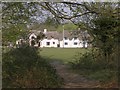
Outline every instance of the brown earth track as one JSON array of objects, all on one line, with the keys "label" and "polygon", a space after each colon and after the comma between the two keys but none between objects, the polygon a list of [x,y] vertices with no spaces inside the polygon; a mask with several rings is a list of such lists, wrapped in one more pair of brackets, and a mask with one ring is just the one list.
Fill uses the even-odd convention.
[{"label": "brown earth track", "polygon": [[76,73],[73,73],[70,69],[70,67],[66,64],[61,63],[63,62],[58,61],[55,61],[51,62],[51,64],[56,70],[58,74],[59,75],[63,78],[64,82],[64,86],[63,84],[62,88],[99,88],[100,86],[99,82],[94,80],[89,80],[84,77],[83,76]]}]

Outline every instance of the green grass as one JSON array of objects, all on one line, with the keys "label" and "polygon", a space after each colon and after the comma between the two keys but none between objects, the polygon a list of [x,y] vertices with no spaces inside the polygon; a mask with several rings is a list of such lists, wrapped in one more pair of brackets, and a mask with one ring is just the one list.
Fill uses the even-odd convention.
[{"label": "green grass", "polygon": [[40,50],[40,55],[45,58],[48,58],[52,60],[59,60],[64,62],[65,63],[66,63],[73,60],[74,56],[79,52],[81,53],[85,53],[88,49],[78,48],[43,48],[41,49]]}]

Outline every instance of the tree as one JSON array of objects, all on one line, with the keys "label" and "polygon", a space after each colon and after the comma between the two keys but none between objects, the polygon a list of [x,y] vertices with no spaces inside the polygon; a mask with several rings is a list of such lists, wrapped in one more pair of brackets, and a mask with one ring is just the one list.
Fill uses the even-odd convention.
[{"label": "tree", "polygon": [[45,2],[43,3],[39,3],[40,6],[51,13],[52,14],[53,14],[55,18],[58,18],[64,21],[64,20],[68,20],[72,22],[80,28],[80,29],[87,30],[88,32],[91,36],[93,40],[92,41],[97,47],[98,48],[104,53],[105,58],[109,63],[110,61],[110,55],[113,55],[115,59],[115,57],[116,51],[115,51],[118,47],[120,39],[119,34],[120,34],[119,25],[120,27],[119,14],[119,3],[100,2],[65,2],[56,3],[52,2]]},{"label": "tree", "polygon": [[37,42],[45,37],[45,33],[44,35],[41,31],[37,36]]},{"label": "tree", "polygon": [[92,33],[95,35],[96,43],[97,47],[101,49],[104,53],[104,57],[105,56],[107,61],[109,62],[110,58],[110,55],[114,52],[114,48],[117,48],[114,46],[117,46],[115,45],[119,43],[116,41],[116,40],[118,32],[118,28],[116,28],[120,25],[120,21],[118,21],[118,19],[111,17],[107,16],[109,17],[102,16],[98,18],[93,21],[93,22],[95,25],[95,26]]},{"label": "tree", "polygon": [[27,31],[27,25],[34,21],[32,18],[34,16],[37,9],[36,10],[36,5],[35,3],[31,3],[17,2],[3,2],[2,5],[2,32],[3,36],[2,34],[3,38],[2,36],[3,40],[3,45],[5,41],[14,41],[19,38],[25,35]]},{"label": "tree", "polygon": [[[56,21],[61,23],[65,21],[66,20],[68,20],[72,22],[80,28],[88,31],[88,32],[93,38],[94,41],[95,39],[97,34],[95,34],[93,29],[96,27],[95,22],[92,21],[100,17],[101,16],[105,16],[103,17],[110,16],[108,17],[118,18],[118,9],[119,3],[112,3],[94,2],[95,3],[91,2],[58,2],[60,3],[52,2],[38,2],[34,3],[3,3],[3,23],[3,36],[5,37],[13,37],[8,33],[12,31],[15,32],[14,36],[17,32],[24,31],[21,29],[25,28],[24,29],[28,27],[26,25],[34,21],[32,17],[37,17],[38,14],[39,18],[41,16],[46,12],[48,16],[48,17],[53,16],[55,20],[51,19],[53,18],[48,18],[46,21],[46,23],[51,24],[51,23],[51,22]],[[52,23],[53,24],[55,24],[56,23]],[[95,30],[95,31],[99,32],[96,30]],[[11,38],[6,38],[9,39]],[[10,39],[13,40],[12,38]],[[110,13],[112,14],[109,14]]]},{"label": "tree", "polygon": [[[41,3],[38,3],[38,5],[39,5],[46,10],[50,12],[50,14],[53,14],[55,19],[61,19],[57,21],[59,21],[59,22],[66,20],[68,20],[72,22],[79,27],[79,28],[88,30],[88,32],[91,36],[91,37],[95,38],[95,35],[93,35],[92,30],[94,28],[94,24],[93,24],[92,20],[102,15],[106,16],[110,16],[110,15],[114,17],[117,17],[118,15],[118,11],[119,3],[99,2],[79,2],[81,3],[77,2],[62,2],[58,3],[54,2],[45,2]],[[109,14],[110,13],[112,14]]]}]

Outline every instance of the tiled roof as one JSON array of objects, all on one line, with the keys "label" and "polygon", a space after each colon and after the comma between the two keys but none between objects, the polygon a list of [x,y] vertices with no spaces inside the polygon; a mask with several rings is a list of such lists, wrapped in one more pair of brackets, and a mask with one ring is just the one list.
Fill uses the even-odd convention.
[{"label": "tiled roof", "polygon": [[43,31],[40,30],[31,30],[29,31],[31,35],[33,32],[36,36],[37,35],[41,32]]},{"label": "tiled roof", "polygon": [[[64,30],[64,37],[71,39],[70,40],[74,38],[75,37],[80,38],[78,39],[83,39],[85,37],[89,37],[90,36],[87,32],[77,31],[73,30],[75,31],[70,31]],[[60,40],[64,39],[63,38],[63,32],[51,31],[47,31],[45,34],[46,38],[48,39],[52,39],[52,38]],[[44,31],[32,30],[31,29],[30,33],[35,33],[33,34],[37,35],[41,32],[42,32]]]}]

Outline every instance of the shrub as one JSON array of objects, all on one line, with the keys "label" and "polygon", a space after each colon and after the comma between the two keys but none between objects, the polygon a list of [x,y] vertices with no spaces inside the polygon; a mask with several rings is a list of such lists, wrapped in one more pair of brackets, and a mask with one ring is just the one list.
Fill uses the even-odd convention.
[{"label": "shrub", "polygon": [[116,64],[114,63],[118,63],[113,59],[114,60],[109,60],[112,62],[108,62],[103,55],[103,53],[96,49],[88,51],[87,52],[82,54],[83,53],[80,53],[76,54],[74,58],[75,60],[72,62],[70,62],[73,68],[79,68],[77,69],[81,68],[94,70],[97,69],[97,70],[100,69],[106,69],[110,68],[114,69],[112,68],[116,69]]},{"label": "shrub", "polygon": [[92,66],[92,61],[93,59],[91,55],[91,53],[90,55],[87,51],[85,54],[78,53],[75,57],[75,60],[72,65],[73,65],[74,68],[79,68],[77,69],[82,68],[86,69],[90,68],[91,64]]},{"label": "shrub", "polygon": [[102,82],[104,82],[112,79],[113,78],[117,78],[117,70],[116,66],[117,67],[115,63],[117,63],[114,58],[112,61],[110,60],[112,62],[108,62],[107,59],[106,61],[103,55],[103,53],[96,49],[95,50],[89,51],[83,54],[79,53],[76,55],[75,56],[74,60],[75,59],[73,62],[70,62],[71,65],[74,70],[79,70],[79,74],[80,73],[86,76],[86,74],[88,78],[91,78],[96,79]]},{"label": "shrub", "polygon": [[24,47],[11,50],[8,52],[3,54],[3,78],[2,76],[3,82],[3,88],[19,88],[17,87],[22,88],[51,88],[60,87],[62,83],[61,78],[56,74],[56,70],[53,67],[52,68],[48,62],[38,55],[37,49],[26,46],[24,46]]}]

